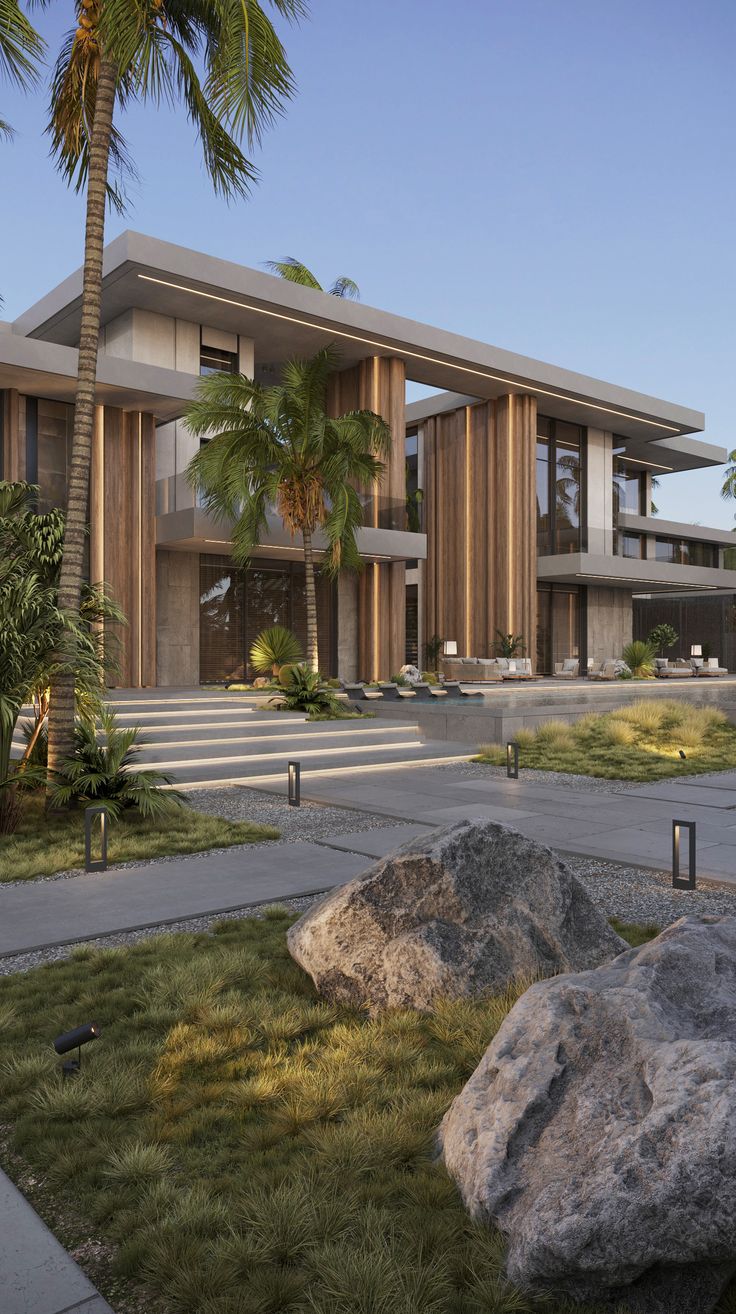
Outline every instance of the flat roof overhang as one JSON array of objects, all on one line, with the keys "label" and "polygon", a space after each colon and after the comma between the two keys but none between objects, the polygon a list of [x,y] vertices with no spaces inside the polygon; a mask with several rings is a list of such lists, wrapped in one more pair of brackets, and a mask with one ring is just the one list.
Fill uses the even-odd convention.
[{"label": "flat roof overhang", "polygon": [[662,562],[582,553],[574,553],[537,558],[537,578],[539,582],[575,584],[626,589],[635,594],[665,592],[692,593],[705,591],[733,592],[736,587],[735,572],[718,569],[687,566]]},{"label": "flat roof overhang", "polygon": [[[577,423],[612,429],[624,436],[645,443],[703,430],[702,413],[376,309],[291,284],[277,277],[127,230],[106,247],[103,270],[103,325],[134,306],[246,336],[257,342],[257,376],[268,382],[286,358],[312,355],[321,346],[333,341],[345,368],[369,356],[394,356],[405,360],[408,378],[444,390],[463,390],[482,400],[510,393],[535,393],[548,414]],[[15,321],[13,332],[73,346],[78,340],[81,298],[81,270],[77,271]]]},{"label": "flat roof overhang", "polygon": [[[594,414],[582,404],[576,414],[568,413],[563,414],[561,409],[548,405],[548,398],[540,394],[538,398],[538,413],[600,429],[615,431],[617,437],[627,438],[620,453],[629,461],[642,464],[657,474],[664,474],[721,465],[727,460],[727,449],[686,436],[661,437],[654,433],[627,436],[617,425],[617,420],[599,413]],[[406,408],[406,427],[420,426],[427,419],[480,403],[485,399],[479,396],[445,392],[409,404]]]},{"label": "flat roof overhang", "polygon": [[640,516],[629,513],[620,513],[618,520],[619,528],[654,535],[680,538],[702,542],[712,543],[726,547],[736,547],[736,533],[732,530],[727,530],[691,523],[673,522],[655,517]]},{"label": "flat roof overhang", "polygon": [[[199,507],[190,507],[156,516],[156,546],[167,549],[203,553],[228,554],[232,545],[228,525],[214,521]],[[366,561],[402,561],[414,559],[425,560],[427,553],[426,535],[406,531],[382,529],[364,526],[357,531],[356,540],[361,557]],[[281,559],[303,560],[303,551],[299,540],[293,540],[281,521],[276,518],[268,517],[268,529],[257,549],[258,555],[267,555],[272,552]],[[320,556],[328,546],[324,534],[318,530],[314,537],[314,548]]]},{"label": "flat roof overhang", "polygon": [[[100,354],[98,364],[96,399],[98,403],[133,410],[151,412],[162,422],[176,418],[193,395],[197,378],[171,370]],[[11,388],[25,394],[73,403],[75,395],[78,351],[74,348],[40,340],[20,337],[8,331],[0,331],[0,389]]]}]

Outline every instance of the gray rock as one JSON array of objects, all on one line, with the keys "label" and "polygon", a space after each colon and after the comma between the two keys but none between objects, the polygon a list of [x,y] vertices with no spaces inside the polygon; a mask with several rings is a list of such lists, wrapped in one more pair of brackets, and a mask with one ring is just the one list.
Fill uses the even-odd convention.
[{"label": "gray rock", "polygon": [[374,1013],[389,1007],[430,1008],[435,998],[471,996],[504,988],[509,981],[599,965],[625,948],[580,884],[551,850],[498,823],[465,821],[411,841],[317,903],[288,932],[290,954],[311,975],[319,991],[334,1000],[364,1006]]},{"label": "gray rock", "polygon": [[473,1217],[497,1223],[508,1239],[508,1274],[521,1288],[652,1314],[710,1314],[736,1266],[736,918],[682,917],[652,942],[595,970],[541,982],[529,989],[511,1011],[476,1070],[446,1115],[440,1133],[444,1161]]}]

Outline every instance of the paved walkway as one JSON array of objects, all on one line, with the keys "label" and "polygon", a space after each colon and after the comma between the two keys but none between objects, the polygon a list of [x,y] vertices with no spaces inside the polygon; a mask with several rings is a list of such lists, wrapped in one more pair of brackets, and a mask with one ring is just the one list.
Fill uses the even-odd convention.
[{"label": "paved walkway", "polygon": [[113,1314],[112,1310],[75,1262],[59,1243],[23,1196],[4,1174],[0,1172],[0,1274],[2,1278],[2,1292],[0,1299],[1,1314]]},{"label": "paved walkway", "polygon": [[29,882],[0,889],[0,956],[208,914],[224,914],[238,907],[322,891],[357,874],[376,858],[431,828],[469,817],[502,821],[564,853],[589,856],[656,870],[670,869],[672,819],[697,821],[697,874],[736,886],[736,773],[716,774],[691,781],[671,781],[620,792],[538,782],[531,774],[514,782],[501,776],[472,775],[451,766],[439,770],[415,766],[374,772],[302,774],[302,797],[384,815],[386,828],[323,836],[321,841],[239,848],[213,854],[196,855],[63,880]]}]

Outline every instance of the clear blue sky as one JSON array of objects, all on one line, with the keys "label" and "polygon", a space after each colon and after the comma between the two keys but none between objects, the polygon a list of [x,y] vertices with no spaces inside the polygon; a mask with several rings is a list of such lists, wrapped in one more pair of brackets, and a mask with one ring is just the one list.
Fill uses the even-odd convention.
[{"label": "clear blue sky", "polygon": [[[108,236],[130,227],[248,264],[294,254],[326,280],[345,272],[357,279],[366,302],[705,411],[709,441],[736,447],[731,400],[736,349],[736,265],[734,255],[736,6],[732,0],[615,0],[383,0],[313,0],[311,18],[284,35],[298,84],[297,97],[255,157],[263,178],[249,202],[228,206],[211,194],[185,114],[136,110],[122,123],[143,179],[126,220],[110,217]],[[0,112],[19,129],[15,143],[1,145],[4,316],[11,318],[81,262],[83,208],[55,174],[42,135],[45,96],[24,99],[0,85]],[[658,499],[663,516],[727,527],[734,511],[718,497],[720,470],[665,478]],[[58,3],[37,17],[54,46],[72,6]]]}]

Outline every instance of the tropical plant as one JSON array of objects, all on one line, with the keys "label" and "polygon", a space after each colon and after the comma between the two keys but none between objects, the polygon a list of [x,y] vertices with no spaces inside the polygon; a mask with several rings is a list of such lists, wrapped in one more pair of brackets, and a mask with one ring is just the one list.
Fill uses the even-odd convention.
[{"label": "tropical plant", "polygon": [[[39,78],[39,65],[45,50],[45,44],[15,0],[0,0],[0,71],[7,80],[24,89],[31,89],[37,85]],[[0,136],[8,138],[14,134],[10,124],[0,117]]]},{"label": "tropical plant", "polygon": [[0,561],[0,833],[12,833],[20,817],[16,791],[17,773],[11,772],[11,759],[13,736],[22,708],[31,688],[48,667],[49,657],[54,650],[64,629],[64,616],[58,608],[56,590],[51,586],[43,584],[37,574],[27,569],[22,562],[10,560],[3,557]]},{"label": "tropical plant", "polygon": [[511,633],[504,634],[501,630],[496,630],[497,641],[494,645],[498,656],[509,659],[526,652],[523,635],[515,635]]},{"label": "tropical plant", "polygon": [[282,666],[288,663],[300,662],[302,656],[299,642],[293,632],[284,626],[277,625],[262,631],[253,644],[250,651],[250,661],[255,670],[260,673],[269,673],[277,677]]},{"label": "tropical plant", "polygon": [[125,810],[136,809],[143,817],[160,817],[178,807],[183,797],[174,790],[162,791],[161,786],[170,784],[171,777],[156,769],[134,770],[134,763],[141,749],[140,727],[117,728],[115,714],[105,709],[101,715],[102,739],[98,738],[95,724],[81,720],[75,724],[74,753],[65,760],[60,771],[53,776],[49,785],[53,805],[65,807],[74,802],[104,802],[113,817]]},{"label": "tropical plant", "polygon": [[334,296],[342,298],[360,299],[359,286],[351,279],[346,276],[341,276],[336,279],[329,288],[324,288],[307,266],[293,257],[288,257],[282,261],[271,261],[265,262],[265,267],[286,281],[321,291],[325,291]]},{"label": "tropical plant", "polygon": [[721,490],[721,495],[724,500],[732,500],[736,499],[736,448],[729,453],[728,462],[723,479]]},{"label": "tropical plant", "polygon": [[233,555],[239,564],[245,564],[267,530],[267,512],[274,506],[292,536],[301,535],[305,569],[307,628],[307,661],[312,669],[318,670],[318,639],[313,536],[319,526],[328,541],[322,569],[334,577],[341,569],[358,570],[363,566],[356,543],[356,530],[363,522],[363,508],[357,486],[375,484],[385,469],[381,458],[390,452],[391,432],[383,418],[369,410],[355,411],[335,419],[327,414],[327,386],[339,359],[328,346],[309,360],[286,363],[280,383],[267,388],[240,374],[217,373],[198,381],[197,398],[185,414],[186,425],[195,436],[207,438],[190,462],[187,472],[190,483],[202,493],[207,511],[219,521],[235,521],[232,530]]},{"label": "tropical plant", "polygon": [[622,657],[633,678],[651,678],[654,674],[654,659],[656,651],[650,642],[635,639],[624,647]]},{"label": "tropical plant", "polygon": [[426,668],[436,668],[439,657],[443,644],[443,640],[440,635],[435,634],[426,640],[424,647],[424,657]]},{"label": "tropical plant", "polygon": [[[99,707],[104,681],[104,656],[96,623],[105,615],[122,621],[122,613],[105,599],[104,590],[85,588],[81,619],[64,613],[58,605],[58,579],[63,531],[63,513],[58,511],[39,516],[33,509],[38,491],[32,484],[0,482],[0,831],[11,832],[18,821],[17,776],[27,771],[48,710],[48,686],[55,673],[69,668],[71,639],[81,707],[91,713]],[[12,739],[23,704],[32,700],[35,710],[34,725],[17,769],[11,772]]]},{"label": "tropical plant", "polygon": [[[58,589],[64,534],[64,512],[59,508],[40,514],[35,509],[39,490],[36,486],[21,482],[11,484],[0,481],[0,546],[6,559],[18,561],[20,569],[34,573],[43,586]],[[117,672],[116,654],[117,642],[110,634],[104,635],[104,622],[125,623],[125,615],[109,597],[103,584],[83,584],[79,622],[67,623],[66,643],[71,632],[76,639],[75,668],[76,707],[77,715],[92,717],[100,710],[105,677]],[[61,668],[62,650],[49,649],[46,667],[36,671],[26,695],[34,706],[34,727],[19,766],[21,773],[32,754],[35,741],[48,716],[51,682],[54,670]]]},{"label": "tropical plant", "polygon": [[664,656],[665,652],[677,643],[679,636],[677,631],[669,623],[663,622],[653,628],[648,635],[647,642],[650,647],[661,656]]},{"label": "tropical plant", "polygon": [[[122,210],[125,200],[124,179],[134,173],[125,143],[115,123],[115,113],[137,102],[156,107],[161,101],[182,103],[200,139],[204,165],[216,192],[228,197],[247,195],[257,173],[238,145],[244,137],[249,146],[258,142],[293,93],[293,80],[283,47],[261,0],[209,0],[159,0],[141,5],[135,0],[81,0],[76,27],[63,40],[52,78],[49,130],[58,167],[68,182],[87,194],[78,366],[63,559],[59,585],[59,605],[71,614],[80,610],[100,328],[105,217],[107,202]],[[49,725],[49,763],[54,771],[69,754],[74,734],[74,664],[55,678]],[[303,0],[267,0],[278,16],[291,22],[304,13]]]},{"label": "tropical plant", "polygon": [[330,689],[323,686],[322,677],[319,672],[301,664],[292,666],[289,671],[289,676],[283,694],[269,701],[277,702],[283,710],[298,711],[314,714],[329,714],[337,716],[341,715],[341,705]]}]

